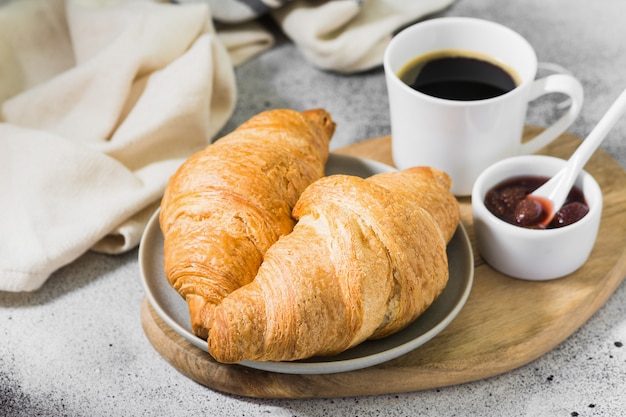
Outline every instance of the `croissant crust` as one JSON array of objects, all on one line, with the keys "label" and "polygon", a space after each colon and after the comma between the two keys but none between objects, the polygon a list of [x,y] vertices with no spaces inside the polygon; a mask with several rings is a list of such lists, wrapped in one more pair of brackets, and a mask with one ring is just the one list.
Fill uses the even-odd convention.
[{"label": "croissant crust", "polygon": [[194,333],[205,339],[211,326],[214,308],[230,293],[253,280],[268,248],[282,236],[290,232],[295,224],[291,212],[300,195],[308,185],[323,175],[330,139],[336,126],[328,113],[320,109],[301,112],[279,109],[261,113],[243,124],[231,133],[189,158],[170,179],[161,204],[160,223],[164,238],[164,268],[168,281],[187,301]]},{"label": "croissant crust", "polygon": [[438,297],[448,281],[448,264],[446,246],[458,224],[460,215],[458,203],[449,191],[450,181],[446,173],[430,168],[420,167],[398,172],[380,174],[367,179],[344,175],[324,177],[308,187],[295,205],[293,213],[298,221],[292,232],[281,237],[267,252],[254,280],[225,297],[215,311],[214,321],[209,333],[208,345],[212,356],[220,362],[231,363],[246,360],[293,360],[339,353],[368,339],[382,338],[398,331],[413,321]]}]

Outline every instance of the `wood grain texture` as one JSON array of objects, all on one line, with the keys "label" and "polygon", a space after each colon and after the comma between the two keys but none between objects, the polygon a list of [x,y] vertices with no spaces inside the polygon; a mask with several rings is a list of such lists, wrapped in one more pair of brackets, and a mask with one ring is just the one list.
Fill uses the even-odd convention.
[{"label": "wood grain texture", "polygon": [[[483,262],[476,248],[472,224],[470,198],[460,198],[462,220],[470,236],[474,250],[475,266],[474,284],[466,305],[452,323],[431,341],[401,357],[374,367],[343,373],[320,375],[295,375],[266,372],[237,365],[224,365],[216,362],[205,352],[193,346],[168,327],[157,315],[145,298],[141,307],[141,320],[147,338],[164,359],[183,374],[199,383],[216,390],[249,397],[272,398],[310,398],[385,394],[429,389],[487,378],[506,372],[528,363],[548,352],[568,337],[590,318],[606,301],[622,281],[626,273],[626,171],[606,153],[599,150],[585,167],[599,182],[604,194],[604,210],[596,244],[588,262],[576,272],[562,279],[544,282],[534,282],[514,279],[496,272]],[[391,164],[389,136],[358,143],[335,152],[368,158]],[[541,153],[567,158],[580,142],[579,138],[565,133]],[[525,136],[533,136],[539,128],[527,127]]]}]

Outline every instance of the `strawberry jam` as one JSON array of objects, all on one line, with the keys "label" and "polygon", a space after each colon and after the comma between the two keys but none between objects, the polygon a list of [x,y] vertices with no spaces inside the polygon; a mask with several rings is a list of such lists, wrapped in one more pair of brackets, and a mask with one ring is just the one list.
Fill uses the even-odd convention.
[{"label": "strawberry jam", "polygon": [[484,203],[488,210],[497,217],[506,222],[517,226],[534,229],[552,229],[566,226],[579,220],[587,214],[589,209],[582,192],[579,188],[574,186],[570,191],[564,204],[545,227],[542,223],[547,214],[546,209],[539,202],[525,197],[544,184],[550,178],[537,176],[520,176],[509,179],[498,184],[487,192]]}]

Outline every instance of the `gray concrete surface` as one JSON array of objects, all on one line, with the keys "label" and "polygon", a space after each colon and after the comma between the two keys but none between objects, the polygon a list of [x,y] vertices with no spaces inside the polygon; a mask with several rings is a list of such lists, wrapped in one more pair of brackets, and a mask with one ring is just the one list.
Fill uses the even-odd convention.
[{"label": "gray concrete surface", "polygon": [[[626,287],[623,283],[605,305],[571,337],[536,361],[499,376],[480,381],[428,391],[366,397],[305,400],[258,400],[222,394],[198,385],[173,369],[157,354],[144,335],[139,320],[139,306],[144,294],[139,279],[136,249],[120,257],[88,253],[53,275],[39,292],[22,294],[0,293],[0,416],[362,416],[614,416],[626,414]],[[498,21],[522,33],[536,48],[540,61],[562,64],[581,80],[587,95],[582,114],[569,131],[584,137],[626,85],[626,2],[619,0],[519,0],[512,2],[489,0],[458,0],[442,15],[479,17]],[[280,42],[274,49],[237,69],[240,94],[236,112],[224,130],[230,130],[253,114],[270,107],[310,108],[319,106],[327,108],[339,122],[333,148],[389,133],[389,120],[382,68],[355,75],[340,75],[314,70],[289,42]],[[626,167],[626,120],[621,120],[602,147]],[[557,116],[541,103],[530,113],[529,124],[545,125]]]}]

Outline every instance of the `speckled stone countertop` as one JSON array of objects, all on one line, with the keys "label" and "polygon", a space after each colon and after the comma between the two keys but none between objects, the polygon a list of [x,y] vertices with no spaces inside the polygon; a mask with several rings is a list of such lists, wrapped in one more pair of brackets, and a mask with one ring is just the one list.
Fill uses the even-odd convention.
[{"label": "speckled stone countertop", "polygon": [[[139,308],[144,294],[139,277],[137,250],[117,257],[88,253],[56,273],[35,293],[0,293],[0,415],[5,416],[355,416],[616,416],[626,414],[626,284],[622,283],[605,305],[568,339],[537,360],[505,374],[480,381],[428,391],[365,397],[304,400],[267,400],[244,398],[215,392],[186,378],[163,360],[146,339],[140,323]],[[534,45],[540,61],[559,63],[580,79],[586,92],[582,114],[569,131],[584,138],[626,85],[626,2],[615,0],[523,0],[512,2],[489,0],[459,0],[442,14],[453,16],[474,16],[498,21],[518,31]],[[255,113],[271,107],[309,108],[318,106],[327,107],[339,125],[333,143],[334,148],[390,133],[385,83],[382,68],[356,75],[346,76],[322,72],[311,67],[291,44],[281,41],[275,48],[237,69],[239,96],[237,110],[224,131],[229,131]],[[602,147],[626,167],[626,119],[616,125]],[[529,124],[544,125],[554,118],[540,103],[530,112]]]}]

